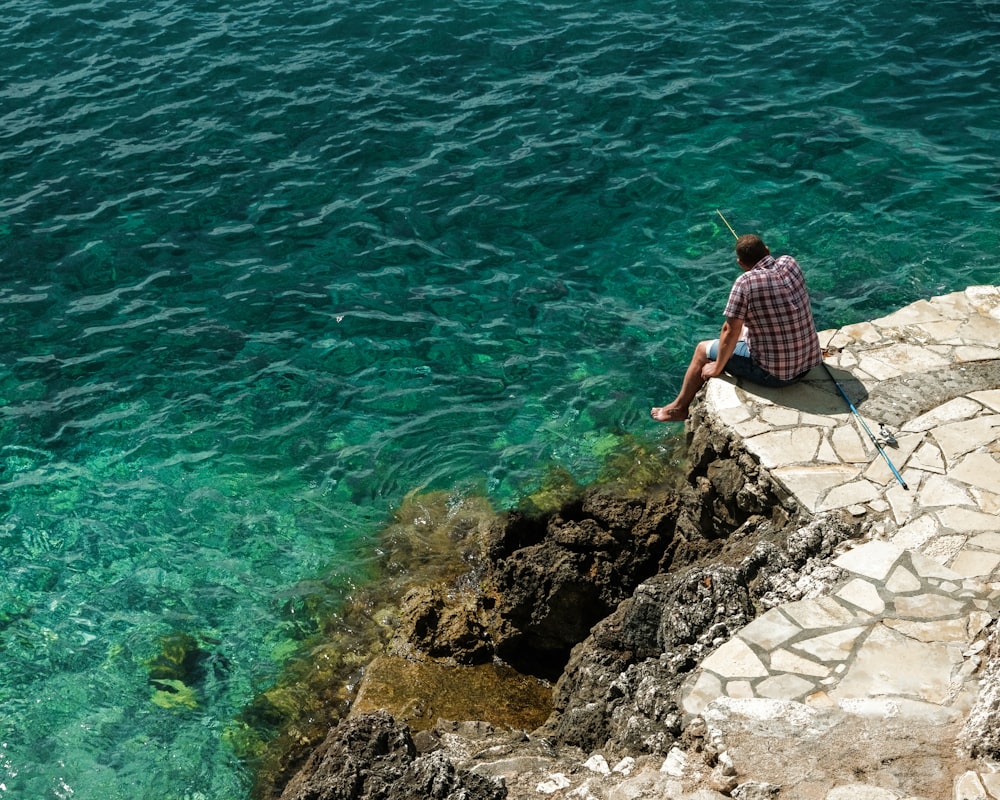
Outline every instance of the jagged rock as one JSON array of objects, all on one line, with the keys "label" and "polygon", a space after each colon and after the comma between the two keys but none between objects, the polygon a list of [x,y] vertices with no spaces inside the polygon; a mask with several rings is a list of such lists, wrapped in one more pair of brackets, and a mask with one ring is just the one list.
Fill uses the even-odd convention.
[{"label": "jagged rock", "polygon": [[580,503],[568,505],[546,520],[541,540],[516,548],[494,562],[486,581],[487,590],[496,600],[496,613],[503,623],[496,654],[516,667],[554,679],[560,673],[572,647],[584,638],[595,623],[607,615],[644,579],[657,571],[672,540],[676,506],[663,497],[624,498],[607,491],[588,491]]},{"label": "jagged rock", "polygon": [[759,781],[749,781],[740,784],[732,791],[731,795],[734,800],[774,800],[779,794],[781,787],[777,785]]},{"label": "jagged rock", "polygon": [[450,659],[459,664],[470,665],[486,663],[493,657],[493,645],[485,621],[481,598],[464,593],[449,592],[442,586],[418,586],[409,590],[402,600],[400,611],[400,637],[418,650],[434,658]]},{"label": "jagged rock", "polygon": [[798,599],[804,594],[790,579],[781,584],[785,574],[801,576],[819,568],[841,542],[856,532],[833,518],[815,520],[791,532],[780,546],[774,541],[761,542],[735,567],[722,564],[691,568],[679,573],[657,575],[642,583],[628,600],[594,628],[590,637],[575,648],[556,689],[554,714],[544,729],[558,741],[587,749],[605,746],[629,751],[666,754],[681,733],[681,714],[675,697],[686,676],[707,655],[772,603]]},{"label": "jagged rock", "polygon": [[710,651],[716,638],[722,640],[754,617],[748,590],[734,567],[693,568],[676,575],[657,575],[640,585],[633,596],[596,627],[590,637],[573,650],[572,657],[556,687],[555,713],[545,728],[559,742],[587,749],[599,748],[609,742],[619,749],[666,754],[681,730],[681,720],[675,698],[680,683],[702,655]]},{"label": "jagged rock", "polygon": [[1000,640],[997,623],[995,621],[990,629],[985,648],[981,654],[984,659],[979,695],[965,723],[961,736],[962,745],[973,757],[995,760],[1000,759]]},{"label": "jagged rock", "polygon": [[502,785],[481,776],[458,769],[439,752],[417,757],[415,746],[407,727],[399,724],[385,711],[341,721],[282,792],[281,800],[504,800],[508,793]]},{"label": "jagged rock", "polygon": [[675,500],[658,493],[642,497],[626,497],[598,486],[553,514],[538,518],[515,512],[497,518],[486,536],[477,594],[448,587],[418,587],[407,593],[401,612],[400,638],[418,654],[465,664],[483,663],[495,655],[523,672],[556,680],[573,646],[587,636],[591,627],[623,601],[640,581],[659,571],[672,550],[677,507]]}]

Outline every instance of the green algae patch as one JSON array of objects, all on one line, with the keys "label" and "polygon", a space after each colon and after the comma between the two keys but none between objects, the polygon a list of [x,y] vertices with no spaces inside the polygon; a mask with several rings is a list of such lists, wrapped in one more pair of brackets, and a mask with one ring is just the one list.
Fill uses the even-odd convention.
[{"label": "green algae patch", "polygon": [[166,709],[195,709],[200,703],[194,686],[204,678],[207,654],[193,635],[182,631],[173,631],[160,637],[158,654],[146,662],[149,683],[154,689],[150,700],[153,704]]},{"label": "green algae patch", "polygon": [[[683,478],[685,466],[683,456],[685,445],[682,436],[669,436],[658,442],[650,442],[628,433],[597,435],[589,442],[595,456],[600,456],[602,463],[598,478],[591,486],[609,487],[626,496],[637,496],[659,488],[669,489]],[[544,516],[578,500],[587,489],[565,468],[552,464],[547,468],[537,489],[524,497],[518,506],[521,511],[532,516]]]},{"label": "green algae patch", "polygon": [[452,579],[469,569],[470,564],[481,556],[483,538],[497,517],[497,513],[487,498],[480,495],[458,495],[444,490],[422,493],[412,492],[406,496],[378,538],[385,554],[382,579],[389,578],[393,586],[388,593],[398,597],[409,585]]},{"label": "green algae patch", "polygon": [[157,687],[151,698],[152,703],[162,708],[169,709],[196,709],[199,704],[195,690],[180,680],[150,679],[152,684]]},{"label": "green algae patch", "polygon": [[457,666],[425,661],[416,661],[394,656],[382,656],[366,667],[364,680],[351,709],[352,716],[384,709],[416,731],[430,729],[439,719],[487,721],[497,727],[532,730],[543,724],[551,712],[553,701],[551,684],[519,673],[501,664],[492,663],[473,666]]},{"label": "green algae patch", "polygon": [[630,435],[620,437],[615,447],[608,451],[596,483],[613,486],[628,495],[638,495],[657,487],[673,487],[683,479],[685,468],[684,454],[686,445],[680,435],[669,436],[658,442],[653,443]]},{"label": "green algae patch", "polygon": [[583,488],[576,480],[568,470],[558,466],[550,466],[543,477],[539,488],[524,498],[519,506],[523,512],[532,516],[542,516],[552,513],[564,505],[573,502],[583,494]]}]

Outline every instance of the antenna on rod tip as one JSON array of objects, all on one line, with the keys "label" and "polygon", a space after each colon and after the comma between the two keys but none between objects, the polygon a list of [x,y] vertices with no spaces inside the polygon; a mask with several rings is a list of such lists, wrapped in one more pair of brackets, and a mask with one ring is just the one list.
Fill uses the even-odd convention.
[{"label": "antenna on rod tip", "polygon": [[718,208],[717,213],[723,221],[735,238],[739,238],[736,232],[728,222],[722,213]]}]

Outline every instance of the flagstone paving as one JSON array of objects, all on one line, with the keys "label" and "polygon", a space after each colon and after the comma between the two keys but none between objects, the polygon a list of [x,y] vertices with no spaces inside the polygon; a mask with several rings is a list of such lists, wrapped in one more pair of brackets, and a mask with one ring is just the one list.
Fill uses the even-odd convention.
[{"label": "flagstone paving", "polygon": [[[706,416],[725,428],[756,458],[792,501],[810,513],[839,512],[868,523],[868,538],[835,560],[846,576],[827,596],[779,606],[753,621],[704,660],[685,688],[681,704],[688,715],[703,715],[721,699],[791,702],[815,709],[927,721],[962,720],[976,698],[981,633],[1000,612],[1000,388],[995,367],[1000,361],[1000,288],[971,287],[965,291],[918,302],[884,318],[820,334],[829,353],[826,363],[900,476],[896,477],[822,366],[792,389],[762,390],[726,379],[710,381],[694,421]],[[1000,797],[1000,775],[986,768],[955,777],[953,800]]]}]

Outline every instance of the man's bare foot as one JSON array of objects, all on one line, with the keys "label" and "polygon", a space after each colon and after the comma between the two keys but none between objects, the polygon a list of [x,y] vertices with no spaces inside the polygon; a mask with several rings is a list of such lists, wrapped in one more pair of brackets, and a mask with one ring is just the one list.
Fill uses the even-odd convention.
[{"label": "man's bare foot", "polygon": [[667,422],[682,421],[688,418],[688,413],[687,409],[679,409],[668,406],[662,407],[653,407],[650,412],[653,419],[662,422]]}]

